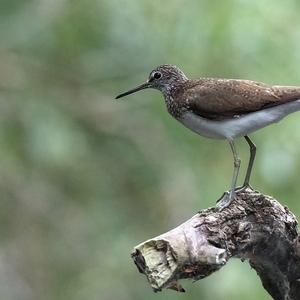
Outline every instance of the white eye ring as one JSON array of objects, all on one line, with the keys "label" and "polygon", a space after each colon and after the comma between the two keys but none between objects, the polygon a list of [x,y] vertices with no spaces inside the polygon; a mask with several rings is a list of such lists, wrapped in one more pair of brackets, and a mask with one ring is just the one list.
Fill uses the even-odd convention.
[{"label": "white eye ring", "polygon": [[163,75],[159,72],[154,72],[153,77],[155,79],[160,79],[162,76]]}]

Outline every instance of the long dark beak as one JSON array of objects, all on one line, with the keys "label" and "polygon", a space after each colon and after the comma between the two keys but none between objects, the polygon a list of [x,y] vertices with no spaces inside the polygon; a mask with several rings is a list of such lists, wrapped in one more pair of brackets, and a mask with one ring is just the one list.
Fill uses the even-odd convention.
[{"label": "long dark beak", "polygon": [[152,85],[148,82],[147,82],[145,83],[144,83],[139,86],[124,93],[118,95],[118,97],[117,95],[115,99],[117,99],[128,95],[144,89],[152,87],[150,86]]}]

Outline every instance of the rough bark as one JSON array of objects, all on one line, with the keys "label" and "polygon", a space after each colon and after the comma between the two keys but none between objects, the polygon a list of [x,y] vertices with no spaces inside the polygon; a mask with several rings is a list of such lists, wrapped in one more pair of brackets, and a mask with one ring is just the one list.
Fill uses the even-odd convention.
[{"label": "rough bark", "polygon": [[271,197],[249,189],[237,193],[237,199],[228,207],[221,211],[216,207],[203,210],[184,223],[172,230],[142,243],[135,247],[132,253],[132,257],[140,272],[145,274],[154,291],[160,291],[164,288],[170,288],[179,291],[185,291],[178,282],[179,279],[189,278],[195,280],[202,279],[223,267],[231,257],[247,260],[256,271],[260,278],[264,287],[275,300],[300,300],[300,246],[296,218],[288,209]]}]

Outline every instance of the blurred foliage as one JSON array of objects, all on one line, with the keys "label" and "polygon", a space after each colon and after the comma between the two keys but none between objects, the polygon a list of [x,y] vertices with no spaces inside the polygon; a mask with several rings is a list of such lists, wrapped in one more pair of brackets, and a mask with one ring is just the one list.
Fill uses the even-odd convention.
[{"label": "blurred foliage", "polygon": [[[202,138],[187,130],[167,114],[161,95],[154,91],[145,91],[118,102],[113,99],[115,95],[144,81],[152,69],[162,63],[177,64],[190,77],[213,76],[254,79],[272,83],[295,85],[300,84],[300,2],[296,0],[279,1],[263,0],[200,1],[84,0],[1,0],[0,19],[0,154],[1,160],[0,183],[1,195],[0,208],[0,299],[74,299],[128,300],[139,299],[232,299],[269,299],[254,271],[239,261],[231,261],[223,270],[196,284],[184,283],[188,293],[184,295],[170,291],[154,294],[143,276],[138,273],[130,258],[130,252],[133,246],[146,239],[166,231],[187,219],[199,209],[212,205],[229,184],[232,171],[232,157],[227,143]],[[300,129],[299,114],[294,114],[282,122],[253,135],[258,151],[252,182],[257,189],[274,196],[290,207],[296,215],[300,215],[300,184]],[[248,157],[248,148],[242,139],[238,145],[244,168]]]}]

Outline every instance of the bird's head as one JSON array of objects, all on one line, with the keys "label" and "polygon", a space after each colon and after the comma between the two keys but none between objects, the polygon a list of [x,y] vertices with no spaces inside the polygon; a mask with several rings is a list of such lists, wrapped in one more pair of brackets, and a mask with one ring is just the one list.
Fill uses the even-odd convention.
[{"label": "bird's head", "polygon": [[153,88],[161,91],[165,95],[173,88],[177,85],[184,82],[188,80],[188,79],[185,75],[180,69],[173,65],[169,65],[165,64],[166,65],[161,65],[152,71],[150,73],[147,81],[137,87],[119,95],[115,98],[117,99],[136,92],[148,88]]}]

